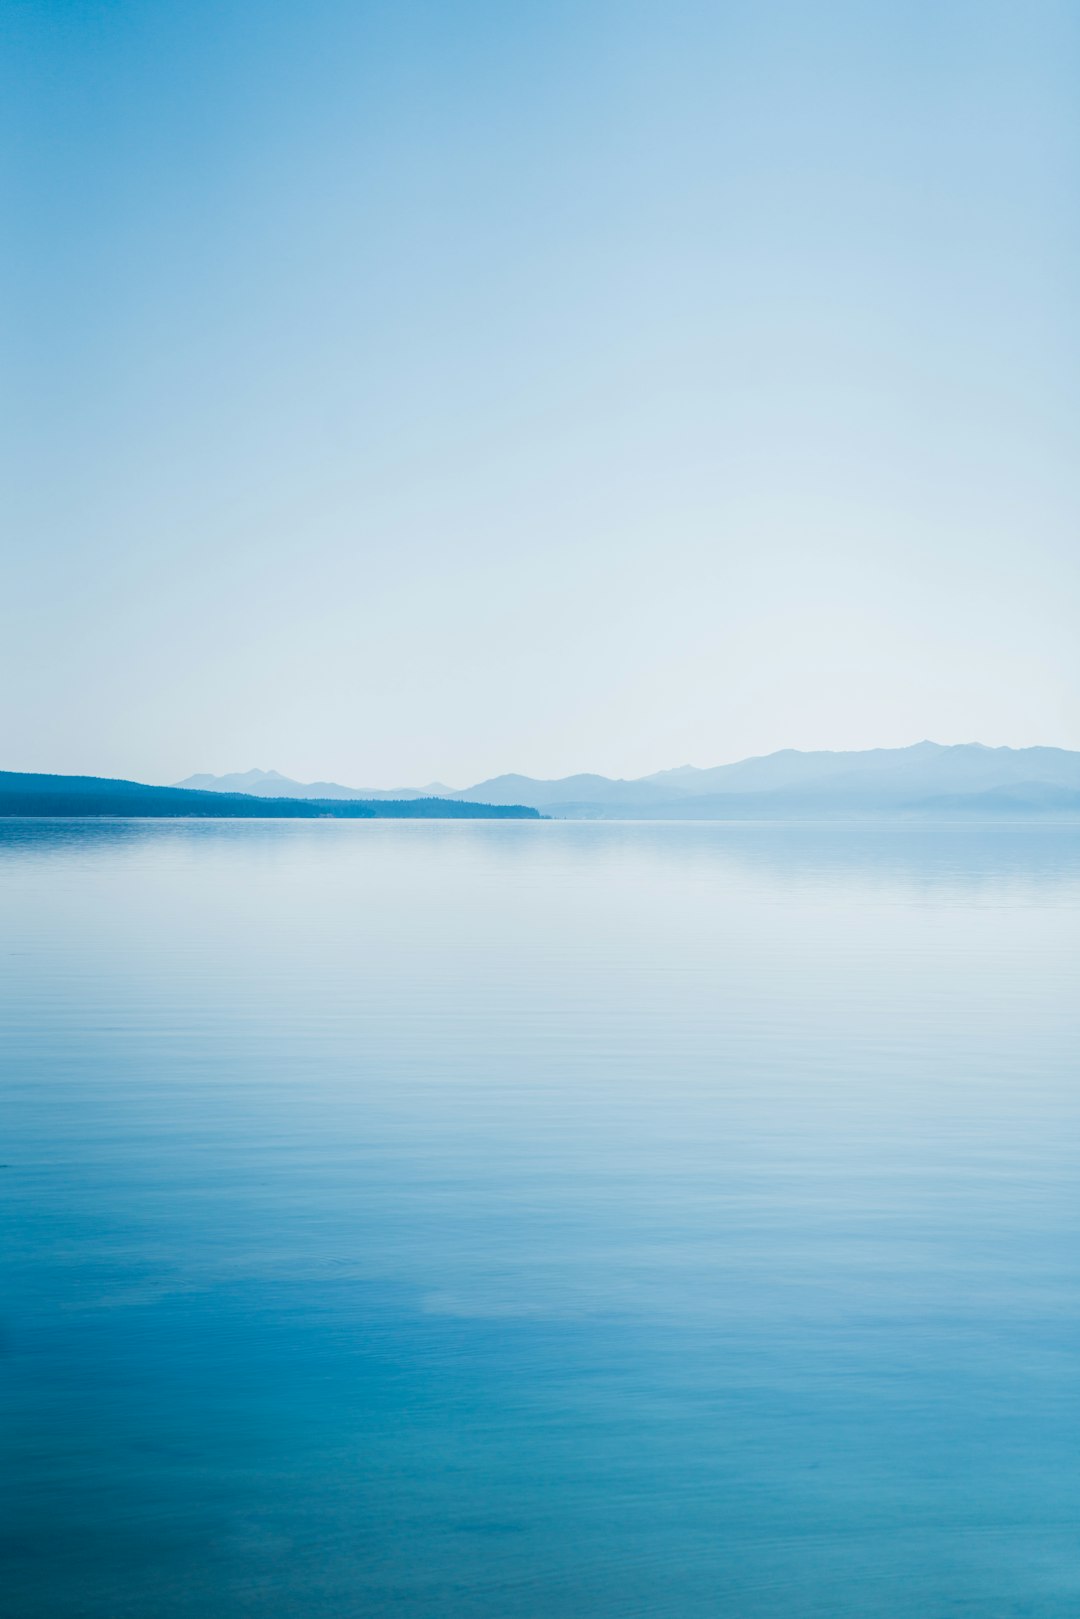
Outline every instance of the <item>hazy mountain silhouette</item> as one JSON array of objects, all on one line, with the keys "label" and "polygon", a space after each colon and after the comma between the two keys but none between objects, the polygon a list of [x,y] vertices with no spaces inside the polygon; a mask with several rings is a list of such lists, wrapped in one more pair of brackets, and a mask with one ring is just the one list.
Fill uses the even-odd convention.
[{"label": "hazy mountain silhouette", "polygon": [[792,819],[874,814],[1080,815],[1080,753],[1050,747],[990,748],[977,743],[948,745],[925,741],[906,748],[839,752],[786,750],[713,768],[680,767],[629,781],[586,772],[550,781],[507,773],[456,791],[438,784],[414,789],[354,789],[330,782],[298,783],[269,770],[228,776],[192,776],[177,786],[181,788],[316,800],[408,801],[433,795],[458,802],[504,806],[527,805],[555,817],[599,819]]},{"label": "hazy mountain silhouette", "polygon": [[909,791],[913,793],[983,791],[1031,780],[1080,789],[1080,754],[1053,748],[989,748],[977,743],[948,745],[924,741],[907,748],[840,752],[803,752],[787,750],[710,769],[687,767],[645,778],[652,783],[675,789],[679,795],[690,794],[769,791],[793,788],[841,788],[846,792]]},{"label": "hazy mountain silhouette", "polygon": [[312,799],[386,799],[403,800],[434,796],[453,797],[452,790],[439,783],[431,783],[422,788],[371,789],[355,788],[332,782],[323,781],[301,783],[272,770],[253,769],[247,772],[215,776],[208,774],[193,775],[172,785],[180,789],[246,794],[261,797],[282,797]]},{"label": "hazy mountain silhouette", "polygon": [[543,781],[516,774],[508,774],[492,778],[451,795],[459,799],[495,803],[528,802],[539,808],[564,808],[569,805],[592,805],[596,807],[648,807],[663,804],[672,797],[671,791],[648,781],[612,779],[593,774],[580,774],[552,781]]}]

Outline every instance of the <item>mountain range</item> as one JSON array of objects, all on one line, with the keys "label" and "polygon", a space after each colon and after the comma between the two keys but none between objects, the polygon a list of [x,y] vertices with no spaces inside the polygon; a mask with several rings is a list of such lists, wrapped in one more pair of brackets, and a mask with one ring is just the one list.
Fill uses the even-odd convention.
[{"label": "mountain range", "polygon": [[501,806],[526,805],[553,817],[579,819],[774,819],[886,814],[1003,816],[1080,815],[1080,753],[1052,747],[992,748],[976,743],[948,745],[925,741],[906,748],[835,752],[806,752],[790,749],[711,768],[684,766],[629,780],[584,773],[549,781],[518,774],[502,774],[457,791],[436,783],[423,788],[361,789],[328,782],[299,783],[272,771],[250,771],[242,775],[188,777],[176,787],[268,797],[405,801],[437,795],[442,800]]}]

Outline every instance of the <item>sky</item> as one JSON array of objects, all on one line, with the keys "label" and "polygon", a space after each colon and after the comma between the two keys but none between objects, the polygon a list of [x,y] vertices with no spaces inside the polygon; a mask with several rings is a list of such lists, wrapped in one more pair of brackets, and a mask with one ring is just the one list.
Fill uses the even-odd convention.
[{"label": "sky", "polygon": [[8,0],[0,22],[0,180],[6,226],[0,260],[4,534],[0,556],[0,768],[129,776],[154,782],[258,767],[356,785],[467,784],[500,771],[634,775],[689,762],[705,766],[786,746],[848,748],[934,740],[1080,747],[1080,14],[1073,0],[781,2],[285,0]]}]

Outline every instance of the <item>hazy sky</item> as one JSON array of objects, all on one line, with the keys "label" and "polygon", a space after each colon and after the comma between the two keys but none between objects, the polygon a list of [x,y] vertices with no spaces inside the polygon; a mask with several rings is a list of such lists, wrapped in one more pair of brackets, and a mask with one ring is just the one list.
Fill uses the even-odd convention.
[{"label": "hazy sky", "polygon": [[498,770],[629,774],[792,746],[848,747],[934,739],[1080,745],[1080,6],[1068,0],[745,3],[285,0],[10,1],[2,26],[4,543],[0,591],[0,767],[171,778],[257,766],[362,785],[474,780]]}]

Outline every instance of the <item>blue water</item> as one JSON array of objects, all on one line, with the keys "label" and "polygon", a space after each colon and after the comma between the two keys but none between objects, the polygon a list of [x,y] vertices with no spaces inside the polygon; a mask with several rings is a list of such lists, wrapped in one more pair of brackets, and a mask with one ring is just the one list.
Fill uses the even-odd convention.
[{"label": "blue water", "polygon": [[0,1610],[21,1619],[340,1619],[803,1619],[1070,1616],[1080,1613],[1080,831],[1064,828],[365,823],[6,823],[0,823],[4,1563]]}]

